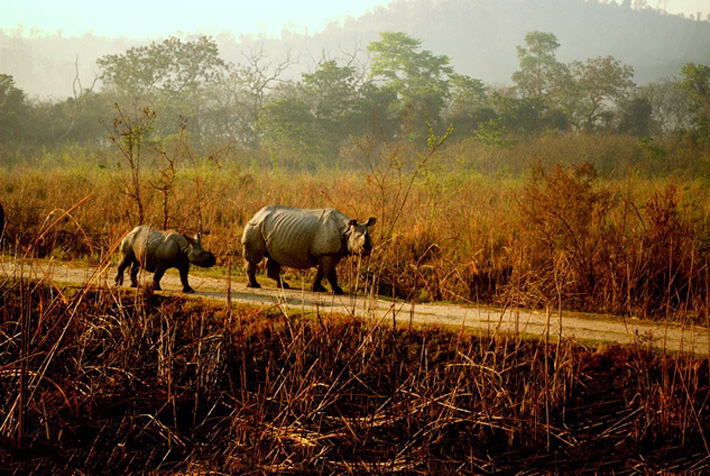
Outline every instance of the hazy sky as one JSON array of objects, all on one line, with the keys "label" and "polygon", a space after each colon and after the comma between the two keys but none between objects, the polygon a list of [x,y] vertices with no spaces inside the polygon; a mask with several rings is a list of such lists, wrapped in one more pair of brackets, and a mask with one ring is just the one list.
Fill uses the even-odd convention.
[{"label": "hazy sky", "polygon": [[[307,27],[310,34],[322,30],[329,21],[343,18],[348,15],[358,16],[375,6],[389,4],[391,0],[348,0],[344,2],[336,0],[191,0],[127,0],[103,2],[91,0],[0,0],[0,29],[15,29],[22,27],[29,34],[32,29],[52,34],[61,31],[64,36],[80,36],[90,31],[98,36],[146,38],[165,37],[179,32],[216,34],[221,32],[263,34],[278,37],[284,24],[293,26],[301,34]],[[665,6],[669,13],[696,14],[701,11],[703,20],[710,11],[710,0],[646,0],[651,7]]]},{"label": "hazy sky", "polygon": [[296,25],[301,34],[306,26],[312,32],[322,30],[330,20],[343,18],[348,15],[359,16],[376,5],[388,5],[390,0],[349,0],[342,2],[335,0],[167,0],[128,0],[101,2],[94,0],[0,0],[0,29],[15,29],[21,26],[26,30],[35,29],[51,33],[61,30],[64,36],[80,36],[87,32],[109,37],[128,36],[138,38],[167,36],[180,31],[190,33],[200,32],[211,33],[228,32],[279,35],[284,24]]}]

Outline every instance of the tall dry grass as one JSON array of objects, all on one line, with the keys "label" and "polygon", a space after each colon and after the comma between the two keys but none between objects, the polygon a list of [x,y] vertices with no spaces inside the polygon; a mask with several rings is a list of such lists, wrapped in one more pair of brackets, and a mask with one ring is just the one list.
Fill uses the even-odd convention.
[{"label": "tall dry grass", "polygon": [[48,282],[31,282],[21,272],[2,281],[0,365],[0,465],[7,474],[214,474],[413,474],[418,473],[457,474],[507,473],[564,474],[587,472],[597,474],[703,474],[710,467],[709,416],[703,409],[709,397],[708,359],[656,354],[643,346],[589,349],[564,341],[549,343],[499,335],[477,336],[434,328],[394,329],[388,324],[317,313],[307,316],[272,308],[233,307],[174,297],[88,286],[68,292]]}]

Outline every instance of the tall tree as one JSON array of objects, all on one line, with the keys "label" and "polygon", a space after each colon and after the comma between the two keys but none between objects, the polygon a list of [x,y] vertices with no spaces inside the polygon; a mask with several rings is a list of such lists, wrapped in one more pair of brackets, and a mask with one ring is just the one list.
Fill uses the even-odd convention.
[{"label": "tall tree", "polygon": [[[321,156],[321,145],[316,134],[314,126],[315,119],[309,106],[298,94],[292,93],[272,100],[265,105],[260,115],[258,125],[263,137],[262,144],[270,149],[272,165],[284,165],[295,168],[312,167]],[[310,163],[304,163],[306,159]]]},{"label": "tall tree", "polygon": [[525,46],[518,46],[517,51],[521,69],[513,74],[512,78],[516,85],[520,94],[524,98],[540,98],[548,102],[553,101],[560,90],[569,86],[569,74],[568,67],[556,59],[556,51],[560,45],[555,35],[551,33],[534,31],[527,34],[525,38]]},{"label": "tall tree", "polygon": [[623,105],[621,112],[621,118],[619,124],[619,130],[634,136],[641,137],[647,137],[651,134],[653,122],[652,117],[653,107],[648,99],[641,97],[636,97]]},{"label": "tall tree", "polygon": [[338,146],[349,133],[360,134],[362,127],[361,121],[356,121],[355,106],[360,101],[357,80],[354,67],[348,66],[339,66],[336,61],[330,60],[320,63],[316,71],[302,76],[302,88],[305,96],[312,105],[312,110],[317,128],[324,141],[334,146]]},{"label": "tall tree", "polygon": [[633,79],[633,68],[620,62],[612,56],[589,58],[586,63],[576,61],[571,63],[570,70],[576,86],[570,93],[567,102],[568,112],[572,121],[579,127],[591,130],[608,122],[614,111],[613,106],[627,97],[634,86]]},{"label": "tall tree", "polygon": [[652,110],[652,121],[655,127],[654,133],[663,135],[672,134],[677,134],[688,129],[691,123],[690,100],[686,92],[682,90],[678,81],[669,79],[665,79],[641,87],[638,92],[638,96],[644,98],[650,103]]},{"label": "tall tree", "polygon": [[185,42],[178,38],[171,37],[160,43],[152,42],[149,46],[133,47],[122,54],[108,55],[98,58],[97,63],[102,71],[100,77],[106,86],[136,97],[145,95],[158,91],[175,94],[198,89],[219,79],[227,68],[226,63],[220,58],[217,45],[211,38],[203,36],[196,40]]},{"label": "tall tree", "polygon": [[688,63],[682,69],[682,74],[681,87],[689,94],[691,101],[691,111],[694,115],[696,125],[696,129],[700,138],[706,141],[710,140],[710,66],[692,63]]},{"label": "tall tree", "polygon": [[488,96],[488,92],[482,81],[464,75],[455,74],[451,75],[451,94],[446,113],[446,120],[453,124],[453,137],[464,137],[468,136],[483,123],[495,118],[496,116]]},{"label": "tall tree", "polygon": [[450,65],[450,59],[445,55],[438,56],[427,50],[421,50],[421,41],[401,32],[385,32],[380,34],[380,40],[370,43],[367,48],[373,55],[371,74],[373,78],[382,81],[383,87],[396,93],[398,100],[393,106],[401,116],[409,116],[414,122],[414,126],[420,127],[428,123],[436,125],[450,92],[449,76],[453,74],[453,69]]},{"label": "tall tree", "polygon": [[0,146],[12,144],[20,142],[27,138],[28,128],[31,122],[28,120],[32,111],[31,105],[27,102],[26,94],[16,86],[13,76],[5,74],[0,74],[0,130],[2,133],[2,140],[0,140]]}]

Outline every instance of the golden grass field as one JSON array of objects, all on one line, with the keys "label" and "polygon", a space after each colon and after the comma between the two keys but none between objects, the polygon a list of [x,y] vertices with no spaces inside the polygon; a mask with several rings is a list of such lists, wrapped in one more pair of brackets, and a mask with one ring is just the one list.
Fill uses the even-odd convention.
[{"label": "golden grass field", "polygon": [[[377,286],[376,293],[416,301],[476,302],[541,308],[551,307],[707,324],[710,236],[710,197],[704,180],[676,178],[646,178],[632,172],[621,178],[601,178],[592,166],[536,167],[519,177],[487,177],[472,173],[450,173],[429,169],[413,170],[382,166],[364,172],[342,171],[307,172],[251,170],[207,164],[178,170],[169,182],[157,170],[144,171],[136,188],[127,170],[17,168],[2,172],[0,194],[8,219],[4,237],[5,251],[66,260],[87,259],[95,263],[114,253],[121,236],[140,222],[189,234],[203,231],[205,246],[215,253],[221,270],[230,262],[241,277],[241,235],[245,222],[265,204],[284,204],[301,208],[335,207],[354,218],[378,217],[378,223],[372,231],[376,250],[362,276],[347,277],[349,286]],[[135,190],[139,190],[143,220],[140,216]]]}]

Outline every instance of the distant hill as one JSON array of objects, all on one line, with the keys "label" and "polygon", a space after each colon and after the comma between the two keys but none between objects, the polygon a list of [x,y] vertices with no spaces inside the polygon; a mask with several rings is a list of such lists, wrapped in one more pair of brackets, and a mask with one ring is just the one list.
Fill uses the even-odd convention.
[{"label": "distant hill", "polygon": [[[490,83],[510,83],[511,74],[519,67],[515,47],[522,44],[526,33],[536,30],[551,32],[559,39],[558,59],[564,62],[610,55],[634,67],[636,83],[641,84],[677,74],[686,62],[710,64],[710,22],[691,20],[650,9],[638,11],[626,6],[589,0],[395,0],[387,7],[379,7],[357,18],[350,18],[330,25],[322,32],[312,35],[301,32],[286,32],[281,40],[238,38],[230,34],[217,35],[216,39],[223,57],[230,62],[243,62],[243,52],[261,43],[274,60],[288,50],[299,64],[291,73],[312,69],[316,61],[324,56],[334,59],[363,49],[383,31],[402,31],[423,41],[424,48],[450,57],[457,71]],[[80,38],[52,37],[17,37],[0,31],[0,72],[13,75],[18,86],[31,95],[62,97],[71,96],[77,58],[83,85],[90,84],[97,71],[94,60],[101,56],[120,52],[148,41],[103,38],[89,35]]]},{"label": "distant hill", "polygon": [[450,57],[458,72],[490,82],[510,82],[511,75],[519,66],[516,50],[528,32],[537,30],[555,33],[561,45],[557,56],[561,61],[584,60],[591,57],[611,55],[635,68],[635,81],[640,84],[679,73],[680,67],[689,61],[710,64],[710,22],[691,20],[650,9],[639,11],[617,5],[581,0],[401,0],[375,11],[330,27],[323,33],[314,37],[314,41],[326,44],[348,44],[358,34],[366,43],[376,38],[381,31],[403,31],[416,38],[423,40],[425,48]]}]

